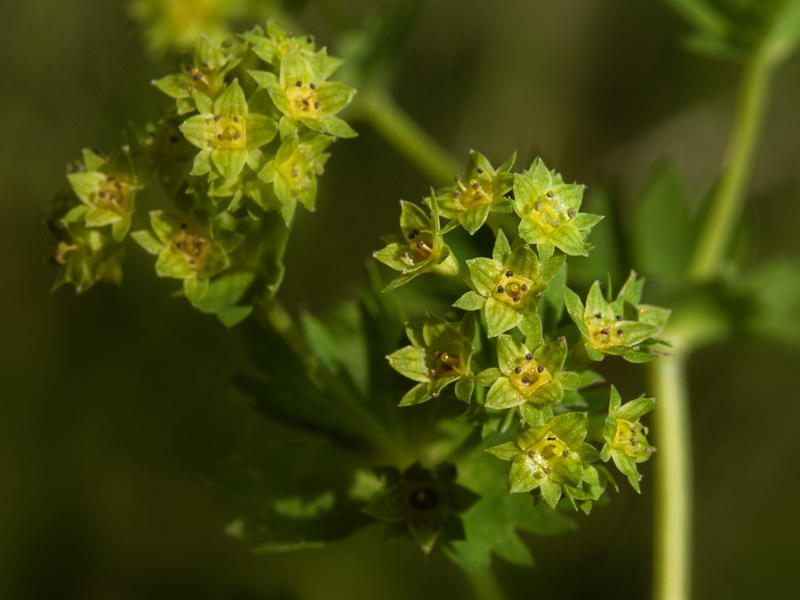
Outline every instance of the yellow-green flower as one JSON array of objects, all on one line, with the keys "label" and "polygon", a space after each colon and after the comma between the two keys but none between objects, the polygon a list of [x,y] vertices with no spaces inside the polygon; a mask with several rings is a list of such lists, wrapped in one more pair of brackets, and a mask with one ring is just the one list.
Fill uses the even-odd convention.
[{"label": "yellow-green flower", "polygon": [[193,303],[199,303],[207,293],[210,278],[230,267],[229,253],[237,247],[242,240],[242,235],[223,229],[213,228],[205,211],[195,210],[188,214],[170,211],[154,211],[150,213],[151,224],[155,237],[147,230],[138,231],[133,234],[134,239],[147,251],[158,256],[156,271],[158,276],[180,279],[184,281],[184,294]]},{"label": "yellow-green flower", "polygon": [[114,152],[106,159],[87,149],[83,151],[83,162],[79,171],[67,175],[70,185],[82,204],[65,215],[64,219],[69,222],[83,221],[87,227],[100,227],[111,225],[113,238],[118,241],[122,240],[129,230],[134,209],[135,194],[139,187],[130,157],[128,147],[124,146]]},{"label": "yellow-green flower", "polygon": [[630,276],[614,301],[610,302],[603,297],[599,282],[595,282],[590,289],[585,308],[578,295],[565,288],[565,303],[570,316],[576,324],[581,332],[587,354],[593,360],[600,361],[607,355],[617,355],[631,362],[645,362],[657,357],[650,348],[660,342],[654,338],[666,323],[671,311],[653,306],[639,304],[643,287],[643,280],[637,280],[634,272]]},{"label": "yellow-green flower", "polygon": [[180,128],[188,140],[201,150],[195,158],[192,175],[206,175],[214,169],[226,179],[234,179],[241,173],[246,163],[254,170],[261,168],[262,156],[259,148],[273,139],[277,130],[275,120],[265,115],[250,112],[246,99],[238,81],[233,81],[220,96],[213,101],[202,94],[196,93],[195,100],[200,114],[191,117],[182,124]]},{"label": "yellow-green flower", "polygon": [[598,450],[583,441],[588,431],[587,413],[574,412],[557,416],[536,427],[526,427],[520,430],[515,441],[488,448],[488,452],[503,460],[512,461],[509,478],[510,492],[515,493],[536,492],[554,509],[563,495],[574,504],[577,499],[586,512],[593,502],[603,493],[605,483],[597,469],[589,464],[599,459]]},{"label": "yellow-green flower", "polygon": [[641,416],[653,410],[657,401],[653,398],[642,397],[621,405],[621,398],[616,388],[611,386],[609,411],[603,430],[603,436],[606,442],[600,453],[600,457],[604,462],[612,458],[619,471],[625,475],[633,488],[640,493],[640,487],[639,482],[641,477],[635,464],[647,461],[655,450],[649,443],[646,437],[649,429],[640,423]]},{"label": "yellow-green flower", "polygon": [[601,220],[601,216],[578,212],[582,201],[584,186],[576,184],[565,184],[561,175],[548,169],[541,160],[537,158],[528,171],[514,176],[514,209],[520,217],[519,235],[529,244],[545,244],[559,248],[567,255],[586,255],[588,250],[584,242],[585,232]]}]

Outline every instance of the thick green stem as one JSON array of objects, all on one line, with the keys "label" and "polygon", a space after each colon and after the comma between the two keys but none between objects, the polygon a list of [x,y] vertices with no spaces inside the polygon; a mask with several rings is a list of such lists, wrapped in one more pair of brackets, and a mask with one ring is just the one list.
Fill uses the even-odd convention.
[{"label": "thick green stem", "polygon": [[[689,413],[686,366],[693,344],[689,334],[698,332],[678,326],[663,335],[674,343],[673,356],[655,361],[649,365],[651,390],[658,400],[655,416],[659,450],[656,475],[655,530],[655,580],[654,599],[659,600],[687,600],[691,595],[692,519],[691,431]],[[764,117],[768,88],[774,66],[764,52],[757,52],[745,66],[733,134],[728,147],[719,186],[711,201],[688,272],[689,279],[696,283],[703,283],[715,277],[729,252],[734,231],[741,216],[745,195],[752,173],[756,147]],[[673,314],[673,323],[685,322],[691,307]]]},{"label": "thick green stem", "polygon": [[317,360],[314,354],[307,345],[286,309],[275,299],[264,305],[263,314],[269,324],[287,343],[306,366],[309,371],[323,383],[330,393],[332,401],[339,405],[341,409],[347,412],[373,446],[377,452],[381,453],[383,459],[394,465],[400,454],[399,450],[392,442],[394,437],[343,385],[339,379]]},{"label": "thick green stem", "polygon": [[429,176],[435,183],[440,184],[452,180],[453,176],[462,170],[462,166],[404,111],[394,101],[388,94],[378,91],[367,91],[358,100],[363,116],[384,139],[411,162]]},{"label": "thick green stem", "polygon": [[691,597],[692,513],[692,486],[691,437],[686,376],[686,350],[672,337],[675,348],[674,356],[661,358],[648,364],[648,371],[651,392],[658,400],[655,411],[656,444],[658,449],[655,478],[656,491],[655,512],[655,569],[654,600],[687,600]]},{"label": "thick green stem", "polygon": [[689,270],[689,276],[692,281],[701,282],[714,278],[729,250],[733,233],[741,215],[747,186],[751,178],[756,147],[766,107],[767,93],[773,68],[773,64],[762,51],[756,54],[746,65],[744,70],[734,131],[726,153],[722,176],[716,193],[712,199]]}]

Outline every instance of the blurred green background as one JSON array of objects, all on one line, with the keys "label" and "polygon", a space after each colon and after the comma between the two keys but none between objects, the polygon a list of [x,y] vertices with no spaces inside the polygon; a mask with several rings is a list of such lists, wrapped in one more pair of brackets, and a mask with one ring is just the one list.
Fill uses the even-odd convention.
[{"label": "blurred green background", "polygon": [[[411,544],[383,545],[376,527],[330,549],[259,557],[221,531],[239,508],[206,481],[214,466],[231,453],[292,434],[264,422],[234,396],[227,379],[246,363],[239,336],[169,295],[177,285],[154,277],[151,257],[131,247],[122,288],[97,287],[79,298],[69,291],[47,293],[55,272],[45,261],[52,249],[43,225],[46,199],[65,184],[64,167],[84,147],[109,148],[126,122],[156,119],[168,102],[148,82],[172,70],[172,65],[148,60],[123,0],[28,0],[0,5],[0,133],[0,323],[0,598],[301,600],[469,597],[461,575],[439,552],[425,559]],[[475,147],[497,164],[517,149],[524,167],[538,154],[570,179],[592,188],[613,181],[625,217],[634,194],[658,159],[671,158],[682,168],[694,197],[702,197],[716,177],[731,123],[739,68],[689,54],[680,45],[689,28],[661,2],[634,0],[514,1],[428,0],[398,61],[396,98],[430,134],[462,160]],[[691,367],[696,486],[696,589],[698,598],[784,597],[794,588],[800,526],[796,508],[800,471],[795,439],[800,416],[796,378],[800,352],[773,343],[742,339],[698,353]],[[321,181],[317,214],[301,214],[290,243],[287,276],[282,295],[288,305],[322,312],[355,295],[369,252],[380,246],[379,235],[394,231],[399,198],[418,199],[431,183],[360,121],[358,139],[338,142]],[[510,595],[644,599],[650,594],[652,462],[647,464],[641,498],[625,489],[565,537],[529,539],[538,563],[533,571],[498,563],[498,573]],[[778,73],[746,215],[751,232],[746,264],[800,254],[800,142],[800,57],[795,57]],[[309,1],[297,7],[297,18],[336,54],[335,34],[324,9]],[[638,395],[645,386],[640,368],[623,371],[622,396]],[[355,22],[385,2],[341,2]]]}]

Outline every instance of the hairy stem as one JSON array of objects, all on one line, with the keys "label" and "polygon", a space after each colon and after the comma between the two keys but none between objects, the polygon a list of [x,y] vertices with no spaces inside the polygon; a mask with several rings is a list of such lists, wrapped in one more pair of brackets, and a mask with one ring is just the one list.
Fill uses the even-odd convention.
[{"label": "hairy stem", "polygon": [[656,444],[659,449],[655,475],[656,496],[655,507],[655,580],[653,597],[657,600],[686,600],[691,597],[692,501],[691,432],[690,428],[686,374],[686,349],[679,346],[674,339],[676,353],[671,357],[665,357],[648,364],[648,373],[651,391],[658,400],[655,410],[655,430],[657,434]]},{"label": "hairy stem", "polygon": [[732,235],[741,214],[748,184],[751,178],[756,148],[766,107],[767,94],[773,68],[773,64],[762,51],[755,54],[745,67],[741,84],[735,126],[726,154],[718,190],[712,199],[689,269],[689,276],[692,281],[701,282],[713,278],[717,273],[730,248]]},{"label": "hairy stem", "polygon": [[461,171],[462,167],[453,157],[432,138],[386,93],[379,91],[367,91],[359,100],[363,116],[384,139],[411,162],[438,184],[453,180],[453,176]]}]

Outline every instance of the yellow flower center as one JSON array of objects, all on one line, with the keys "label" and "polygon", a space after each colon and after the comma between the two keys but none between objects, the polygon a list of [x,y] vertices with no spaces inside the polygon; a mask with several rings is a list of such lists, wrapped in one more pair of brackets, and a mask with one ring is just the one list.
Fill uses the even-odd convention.
[{"label": "yellow flower center", "polygon": [[198,233],[190,231],[185,224],[181,224],[181,231],[174,239],[173,246],[178,255],[182,257],[190,268],[197,270],[201,269],[205,262],[211,250],[211,244],[209,240]]},{"label": "yellow flower center", "polygon": [[648,429],[637,422],[632,423],[623,419],[617,419],[617,427],[613,442],[612,447],[623,452],[632,458],[639,461],[647,460],[654,449],[647,442],[646,436]]},{"label": "yellow flower center", "polygon": [[402,258],[403,262],[410,267],[420,263],[426,261],[432,257],[434,249],[433,234],[431,230],[425,230],[415,229],[407,234],[409,241],[409,250],[402,253]]},{"label": "yellow flower center", "polygon": [[533,291],[534,285],[533,281],[525,277],[515,274],[511,270],[506,270],[498,280],[498,284],[493,293],[494,297],[516,308],[522,308],[529,293]]},{"label": "yellow flower center", "polygon": [[297,81],[286,90],[293,118],[298,119],[316,119],[320,113],[321,103],[317,97],[316,85],[313,83]]},{"label": "yellow flower center", "polygon": [[447,377],[460,377],[466,372],[459,352],[455,351],[443,351],[437,350],[432,353],[429,359],[429,374],[431,378],[435,380]]},{"label": "yellow flower center", "polygon": [[622,316],[617,316],[615,321],[605,320],[602,314],[598,313],[585,322],[589,331],[590,342],[593,347],[598,348],[604,348],[621,346],[625,346],[625,332],[624,328],[619,326]]},{"label": "yellow flower center", "polygon": [[110,174],[97,188],[95,203],[97,207],[114,212],[121,213],[125,212],[128,207],[131,195],[131,187],[128,183],[114,178]]},{"label": "yellow flower center", "polygon": [[570,456],[571,452],[567,445],[549,430],[546,435],[535,445],[526,452],[531,461],[534,475],[537,479],[550,475],[557,464]]},{"label": "yellow flower center", "polygon": [[551,372],[535,360],[532,353],[528,353],[525,357],[525,360],[514,368],[509,376],[511,382],[521,394],[527,398],[533,395],[536,390],[546,383],[553,379]]},{"label": "yellow flower center", "polygon": [[527,216],[536,222],[546,234],[549,234],[565,224],[576,216],[577,212],[574,208],[570,208],[565,205],[559,196],[550,191],[548,191],[537,198]]},{"label": "yellow flower center", "polygon": [[246,133],[244,118],[238,115],[230,115],[224,116],[217,113],[214,117],[215,125],[213,143],[214,147],[218,149],[236,148],[239,149],[246,147]]},{"label": "yellow flower center", "polygon": [[453,197],[456,198],[458,203],[463,210],[468,210],[475,207],[491,203],[493,198],[491,191],[485,191],[480,180],[474,177],[466,186],[459,178],[457,181],[457,186],[461,190],[457,190],[453,193]]}]

